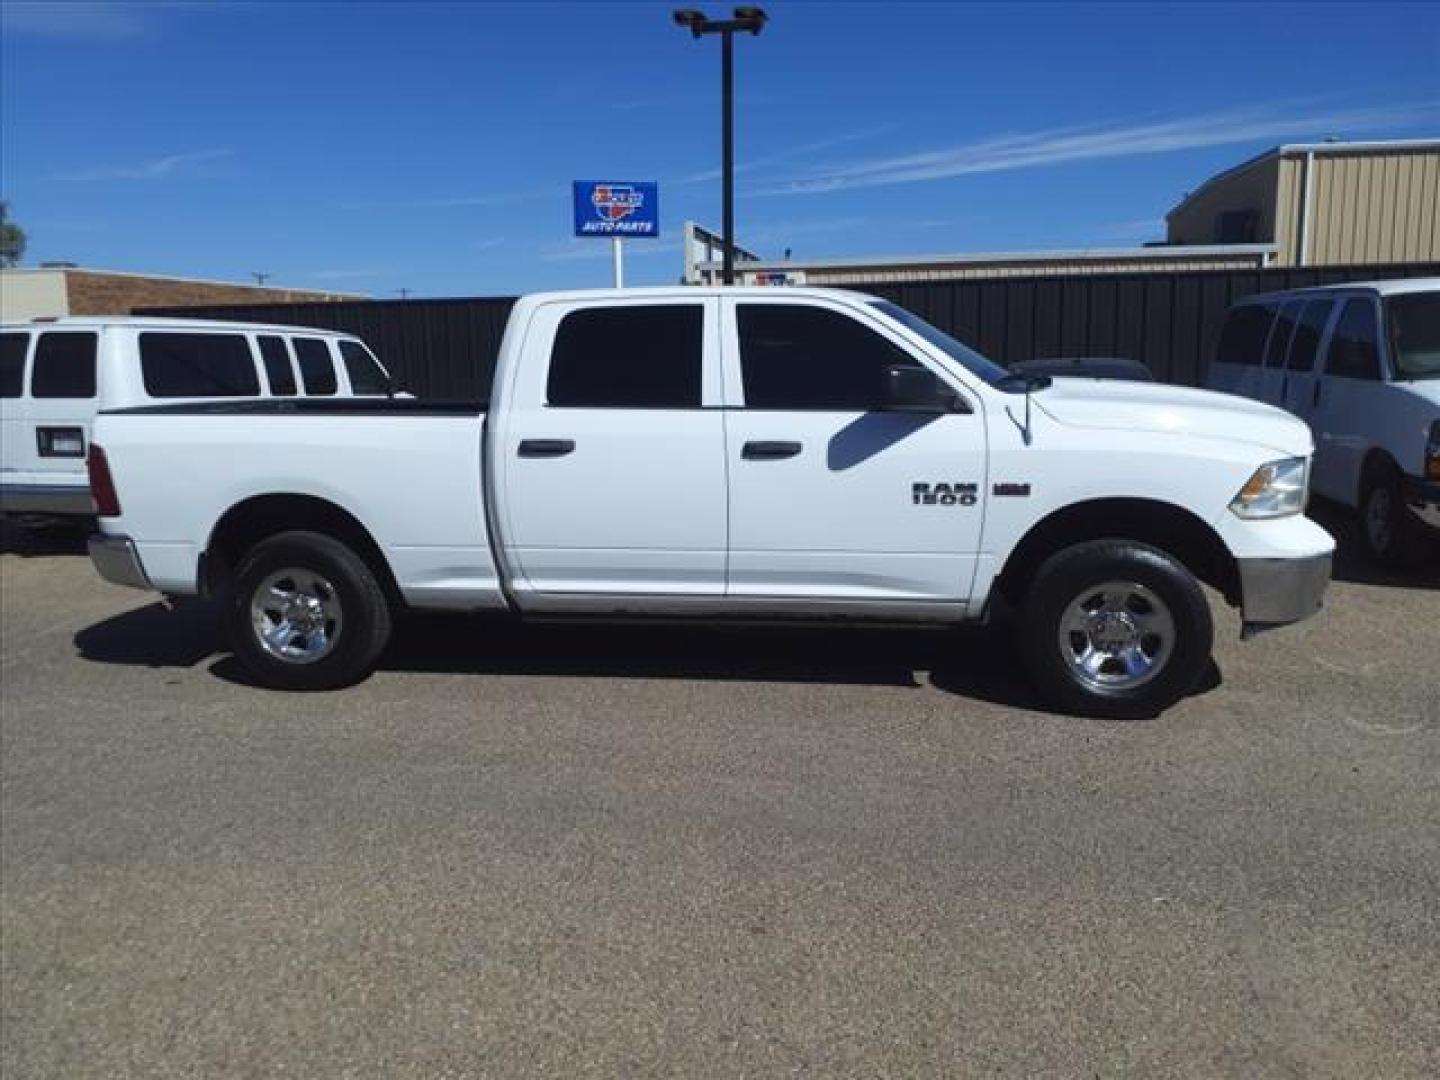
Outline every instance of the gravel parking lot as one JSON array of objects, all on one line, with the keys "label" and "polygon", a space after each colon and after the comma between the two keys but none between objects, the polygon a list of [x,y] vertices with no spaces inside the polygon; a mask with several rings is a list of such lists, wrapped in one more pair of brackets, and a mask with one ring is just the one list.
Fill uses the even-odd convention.
[{"label": "gravel parking lot", "polygon": [[1218,605],[1217,670],[1209,686],[1156,722],[1107,724],[1037,712],[1002,639],[982,633],[523,627],[493,621],[429,618],[404,625],[380,674],[349,692],[293,696],[251,689],[220,648],[206,607],[163,605],[98,580],[75,544],[36,548],[7,533],[0,569],[3,604],[0,1071],[5,1077],[950,1076],[1435,1077],[1440,1059],[1440,581],[1384,578],[1345,558],[1322,616],[1242,645],[1235,613]]}]

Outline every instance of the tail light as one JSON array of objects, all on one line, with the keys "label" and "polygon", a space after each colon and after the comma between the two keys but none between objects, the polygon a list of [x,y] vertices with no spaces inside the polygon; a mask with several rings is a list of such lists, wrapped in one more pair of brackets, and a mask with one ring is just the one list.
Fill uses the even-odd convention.
[{"label": "tail light", "polygon": [[1436,420],[1431,424],[1425,449],[1424,475],[1427,480],[1440,481],[1440,420]]},{"label": "tail light", "polygon": [[91,494],[97,515],[104,517],[120,517],[121,509],[110,468],[103,448],[92,442],[87,455],[87,469]]}]

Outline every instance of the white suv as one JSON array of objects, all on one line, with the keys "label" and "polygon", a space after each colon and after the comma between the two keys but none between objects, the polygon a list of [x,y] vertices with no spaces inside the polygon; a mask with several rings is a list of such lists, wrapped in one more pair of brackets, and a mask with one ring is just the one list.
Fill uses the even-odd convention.
[{"label": "white suv", "polygon": [[1295,290],[1250,297],[1230,309],[1209,372],[1209,387],[1280,406],[1310,423],[1316,445],[1311,486],[1316,493],[1361,511],[1364,540],[1371,556],[1384,564],[1408,563],[1420,552],[1425,531],[1440,536],[1440,278],[1419,278]]}]

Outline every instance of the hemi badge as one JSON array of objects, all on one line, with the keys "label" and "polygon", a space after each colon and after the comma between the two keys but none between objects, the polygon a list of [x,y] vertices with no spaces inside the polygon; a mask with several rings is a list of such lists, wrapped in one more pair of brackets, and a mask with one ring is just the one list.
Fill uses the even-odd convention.
[{"label": "hemi badge", "polygon": [[1031,485],[1027,483],[1002,483],[998,482],[993,485],[993,494],[997,497],[1029,497],[1031,493]]}]

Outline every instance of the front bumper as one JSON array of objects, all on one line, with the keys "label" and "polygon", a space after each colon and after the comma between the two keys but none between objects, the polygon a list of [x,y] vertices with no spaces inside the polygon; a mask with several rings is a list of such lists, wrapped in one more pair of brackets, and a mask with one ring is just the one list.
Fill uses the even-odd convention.
[{"label": "front bumper", "polygon": [[1415,476],[1403,475],[1401,481],[1401,495],[1404,502],[1417,519],[1431,528],[1440,529],[1440,481],[1425,480]]},{"label": "front bumper", "polygon": [[122,586],[148,590],[153,588],[146,574],[134,544],[129,537],[95,534],[90,539],[88,545],[89,556],[96,570],[103,579]]},{"label": "front bumper", "polygon": [[1242,638],[1247,638],[1266,629],[1298,622],[1315,614],[1321,609],[1325,592],[1331,579],[1332,553],[1327,553],[1295,558],[1243,558],[1237,560],[1242,594]]},{"label": "front bumper", "polygon": [[0,485],[0,513],[70,516],[93,516],[95,510],[90,491],[87,485],[8,483]]}]

